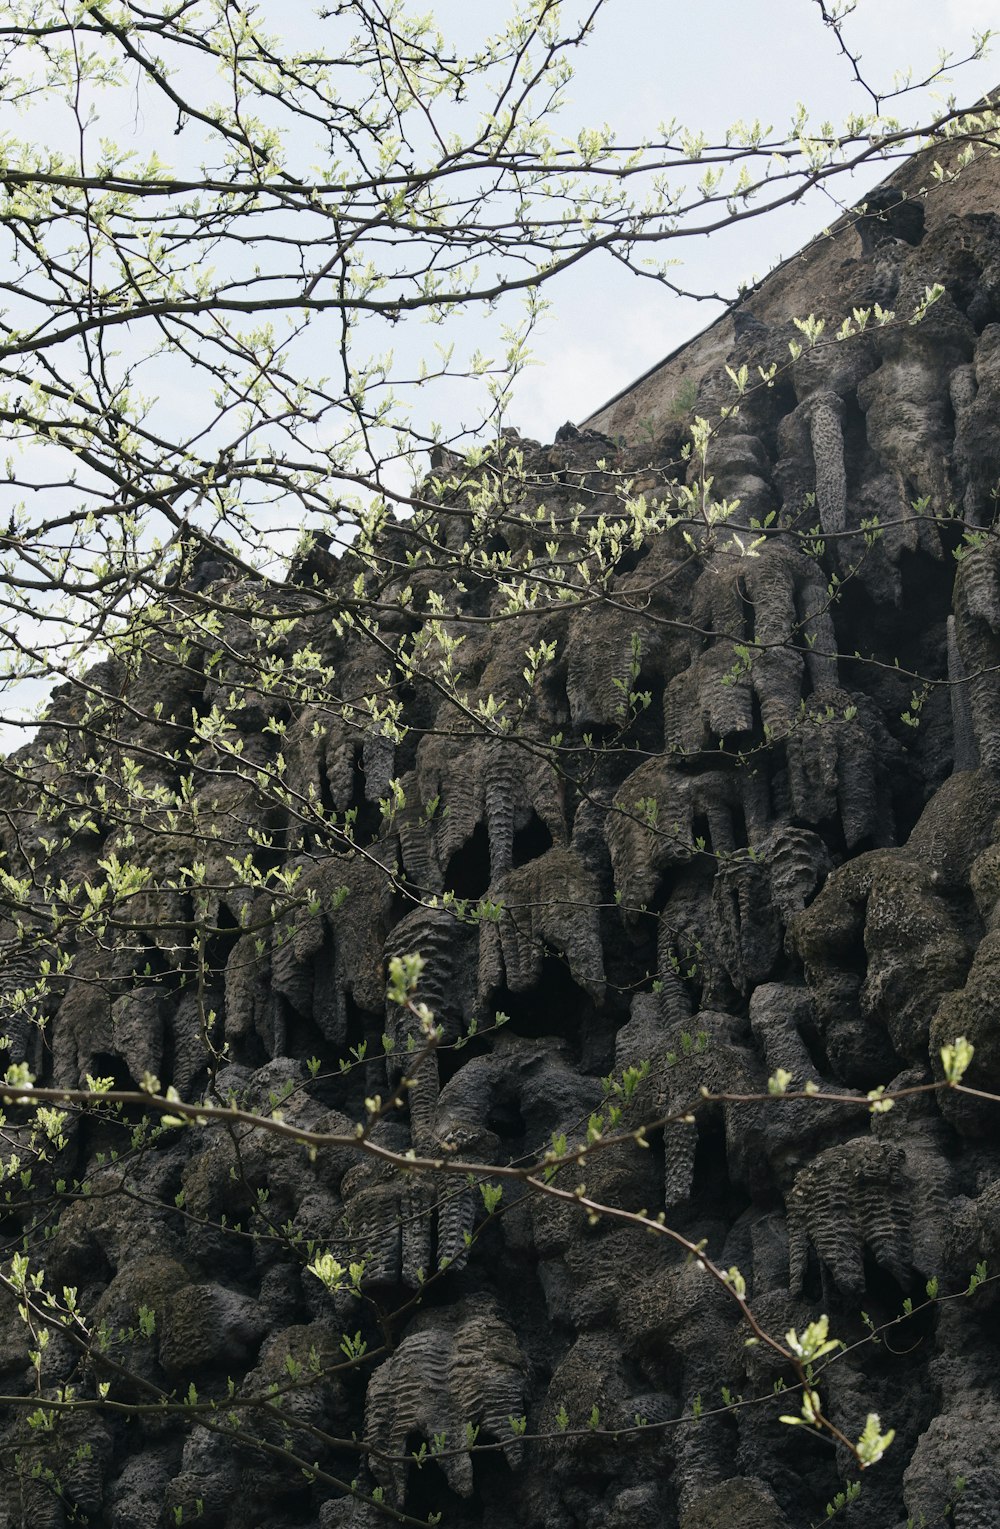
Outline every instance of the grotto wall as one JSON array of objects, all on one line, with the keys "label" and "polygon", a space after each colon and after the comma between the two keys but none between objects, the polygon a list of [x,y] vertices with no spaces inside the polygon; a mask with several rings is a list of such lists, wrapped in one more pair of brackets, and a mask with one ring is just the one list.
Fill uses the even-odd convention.
[{"label": "grotto wall", "polygon": [[[960,1294],[1000,1253],[1000,1104],[919,1086],[941,1080],[940,1048],[962,1034],[976,1046],[966,1083],[1000,1094],[1000,546],[994,529],[1000,455],[1000,216],[958,209],[929,227],[866,226],[807,308],[829,326],[812,347],[790,320],[747,311],[687,412],[660,421],[651,445],[566,426],[550,446],[511,434],[475,478],[513,462],[514,497],[484,526],[455,463],[436,463],[427,516],[380,532],[380,566],[313,546],[278,590],[204,554],[175,574],[171,610],[138,666],[116,655],[56,696],[38,739],[5,762],[0,819],[4,872],[80,882],[116,854],[150,870],[122,922],[90,940],[81,921],[41,1030],[16,999],[56,935],[6,923],[0,971],[10,1060],[63,1089],[103,1076],[128,1090],[153,1073],[185,1101],[235,1101],[308,1129],[349,1136],[369,1097],[408,1084],[371,1136],[384,1147],[500,1165],[533,1160],[560,1136],[579,1142],[612,1077],[636,1068],[625,1124],[692,1114],[572,1170],[598,1201],[655,1214],[745,1277],[752,1311],[770,1332],[801,1331],[822,1311],[848,1347],[821,1375],[827,1415],[852,1440],[875,1411],[896,1438],[839,1516],[853,1526],[996,1525],[1000,1492],[996,1286]],[[127,1110],[69,1114],[58,1147],[6,1201],[4,1258],[22,1249],[53,1292],[72,1285],[86,1321],[57,1330],[39,1359],[9,1290],[0,1299],[5,1396],[79,1400],[41,1427],[13,1403],[0,1413],[0,1525],[343,1529],[441,1515],[455,1529],[800,1529],[821,1519],[855,1463],[811,1430],[779,1424],[781,1367],[695,1260],[639,1227],[588,1216],[508,1181],[496,1212],[464,1178],[416,1175],[339,1145],[313,1153],[253,1125],[155,1130]],[[449,689],[435,642],[416,643],[443,560],[479,546],[557,579],[562,524],[615,516],[623,482],[662,519],[620,553],[599,601],[550,601],[505,624],[509,593],[471,567],[452,621],[461,685]],[[258,682],[261,647],[290,667],[308,650],[336,674],[336,692],[283,705]],[[385,999],[388,961],[416,950],[426,961],[418,992],[442,1028],[441,1046],[424,1054],[413,1010]],[[474,723],[479,700],[524,695],[525,648],[544,642],[555,651],[509,737]],[[275,918],[273,892],[233,873],[248,844],[269,871],[297,872],[296,894]],[[219,616],[211,653],[177,652],[176,625],[201,599]],[[318,1249],[363,1265],[358,1295],[328,1289],[307,1267]],[[672,512],[707,477],[726,515]],[[843,317],[877,303],[897,316],[832,340]],[[125,810],[121,757],[144,764],[141,804]],[[27,1128],[13,1106],[0,1145],[8,1172]],[[768,1099],[768,1080],[783,1070],[814,1098]],[[209,928],[197,983],[186,980],[192,926]],[[398,700],[403,729],[359,703],[372,692]],[[695,415],[712,422],[704,463],[688,449]],[[343,619],[360,582],[378,623]],[[116,749],[120,773],[95,797],[96,763]],[[873,1114],[864,1096],[881,1088],[917,1090]],[[218,707],[229,730],[213,743],[194,724]],[[435,556],[408,569],[405,554],[423,535]],[[730,373],[750,377],[735,413]]]}]

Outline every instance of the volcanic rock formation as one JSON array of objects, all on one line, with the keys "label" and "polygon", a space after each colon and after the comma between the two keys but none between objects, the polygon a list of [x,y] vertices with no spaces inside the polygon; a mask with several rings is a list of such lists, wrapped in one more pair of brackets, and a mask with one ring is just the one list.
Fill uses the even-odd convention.
[{"label": "volcanic rock formation", "polygon": [[[39,739],[6,761],[0,830],[6,874],[95,884],[112,854],[152,871],[99,939],[75,924],[70,972],[51,991],[44,1030],[25,1020],[24,988],[61,937],[41,920],[7,924],[0,970],[9,1059],[64,1089],[103,1076],[128,1089],[152,1074],[186,1100],[227,1100],[347,1139],[374,1094],[403,1100],[372,1132],[376,1146],[496,1166],[532,1161],[556,1139],[580,1142],[611,1078],[634,1068],[624,1124],[684,1116],[557,1178],[605,1204],[647,1211],[743,1274],[757,1321],[779,1336],[824,1314],[846,1346],[820,1377],[828,1417],[853,1440],[874,1411],[897,1437],[840,1517],[850,1527],[997,1524],[998,1344],[991,1285],[961,1296],[980,1262],[993,1274],[1000,1244],[1000,1104],[922,1087],[942,1079],[940,1048],[962,1034],[976,1046],[967,1084],[1000,1093],[1000,545],[994,528],[1000,465],[1000,216],[962,211],[844,234],[810,307],[828,326],[814,347],[761,300],[699,366],[695,414],[713,423],[705,462],[691,461],[689,416],[660,419],[652,446],[567,426],[552,446],[510,436],[501,451],[517,455],[518,502],[485,528],[454,475],[429,542],[460,564],[465,541],[558,583],[560,524],[620,513],[619,484],[665,511],[706,472],[728,515],[669,517],[620,555],[601,599],[546,603],[508,623],[496,583],[470,573],[455,619],[460,685],[446,683],[446,654],[412,642],[436,563],[405,563],[415,523],[387,527],[378,578],[357,554],[301,560],[277,595],[223,562],[175,587],[175,619],[207,595],[223,615],[209,663],[153,645],[138,670],[116,657],[55,697]],[[499,1213],[464,1176],[416,1174],[342,1144],[309,1152],[258,1126],[142,1128],[136,1110],[68,1116],[59,1145],[17,1190],[23,1107],[4,1126],[6,1254],[22,1246],[50,1292],[76,1286],[79,1309],[39,1356],[12,1297],[0,1301],[6,1394],[87,1401],[38,1420],[14,1405],[1,1415],[0,1525],[321,1529],[443,1517],[452,1529],[804,1529],[856,1471],[846,1451],[777,1419],[799,1401],[772,1395],[787,1370],[750,1335],[730,1297],[671,1241],[506,1181]],[[337,674],[337,696],[284,706],[256,682],[259,644],[294,668],[311,651]],[[439,1047],[424,1049],[418,1014],[385,998],[387,962],[417,951],[426,961],[418,993],[442,1028]],[[525,697],[525,649],[555,651],[510,734],[476,724],[479,702]],[[142,811],[118,784],[95,799],[96,762],[115,749],[144,762]],[[359,1296],[327,1289],[307,1266],[319,1252],[362,1267]],[[250,847],[264,871],[295,873],[293,899],[234,871]],[[192,721],[219,705],[232,727],[226,745],[200,742]],[[896,318],[829,339],[872,296]],[[360,579],[379,621],[344,620]],[[808,1098],[768,1098],[769,1077],[815,1087]],[[878,1088],[917,1090],[875,1114],[864,1096]],[[751,379],[736,414],[719,415],[742,365]],[[400,726],[361,702],[375,693],[399,702]],[[193,983],[190,928],[211,930]],[[918,324],[908,319],[936,285],[943,289]]]}]

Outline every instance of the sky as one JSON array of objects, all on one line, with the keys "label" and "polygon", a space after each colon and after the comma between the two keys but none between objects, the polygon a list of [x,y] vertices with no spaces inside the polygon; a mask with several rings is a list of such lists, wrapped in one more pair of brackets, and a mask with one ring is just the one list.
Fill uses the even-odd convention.
[{"label": "sky", "polygon": [[[612,123],[621,144],[655,137],[658,123],[673,120],[713,137],[735,120],[761,118],[782,136],[801,100],[816,125],[827,118],[838,129],[849,113],[867,111],[871,104],[824,22],[819,0],[607,0],[589,44],[574,55],[575,75],[559,130],[571,140],[581,127]],[[718,316],[720,304],[683,299],[630,273],[608,256],[586,260],[545,288],[551,304],[532,340],[534,364],[517,381],[506,420],[527,435],[550,441],[564,420],[579,422]],[[896,71],[911,69],[918,80],[935,69],[942,49],[958,60],[971,51],[973,32],[1000,23],[998,0],[855,0],[844,35],[876,90],[889,91]],[[796,207],[684,245],[677,281],[686,286],[735,298],[741,283],[752,283],[815,236],[892,168],[875,163],[864,180],[838,182],[834,196],[820,189]],[[181,360],[172,367],[160,356],[143,380],[146,391],[156,389],[170,438],[188,440],[198,432],[203,405]],[[179,174],[194,142],[174,135],[174,121],[141,104],[138,91],[120,104],[113,134],[162,151]],[[950,78],[892,108],[908,121],[930,121],[950,90],[970,104],[1000,81],[1000,49],[992,58],[954,71]],[[431,10],[461,50],[501,25],[514,0],[414,0],[414,10]],[[449,435],[475,417],[460,383],[418,394],[415,422],[439,419]],[[312,0],[258,0],[267,24],[295,44],[314,26]],[[390,334],[401,365],[413,374],[415,357],[432,354],[438,333],[417,323]],[[61,148],[71,124],[46,103],[43,114],[27,111],[20,127],[37,141]],[[306,361],[314,375],[329,369],[329,329],[318,325],[318,351]],[[492,337],[484,321],[469,320],[460,338],[488,350]],[[389,487],[410,490],[409,469],[399,463],[389,471]],[[567,21],[589,10],[593,0],[562,0]],[[121,349],[146,344],[145,336],[118,334]],[[0,520],[9,514],[0,482]],[[6,741],[0,717],[0,749]]]},{"label": "sky", "polygon": [[[621,144],[656,137],[658,124],[671,120],[717,136],[734,120],[760,118],[782,137],[800,101],[816,125],[828,119],[836,131],[851,112],[868,111],[870,102],[824,21],[820,0],[604,0],[591,40],[573,55],[575,75],[554,131],[572,139],[580,128],[611,124]],[[574,267],[544,288],[551,305],[532,341],[534,364],[517,382],[508,419],[530,435],[549,440],[565,419],[580,421],[717,317],[720,303],[683,299],[626,270],[610,256],[598,255]],[[973,32],[1000,23],[998,0],[824,0],[826,10],[845,8],[844,39],[861,58],[864,75],[879,91],[891,90],[894,72],[910,68],[918,80],[935,70],[942,49],[959,60],[970,52]],[[809,241],[893,167],[875,162],[865,178],[838,180],[831,191],[819,189],[797,206],[666,250],[684,261],[675,272],[679,285],[731,298]],[[178,175],[198,165],[202,140],[189,130],[177,137],[171,108],[137,90],[98,98],[111,137],[156,149]],[[461,53],[503,25],[516,0],[411,0],[414,11],[430,10]],[[950,88],[971,103],[1000,80],[1000,52],[894,107],[907,122],[929,120]],[[144,387],[158,390],[176,432],[196,431],[203,409],[180,360],[173,367],[160,356]],[[447,434],[477,419],[470,388],[450,383],[417,393],[414,422],[440,421]],[[255,10],[291,48],[313,45],[314,0],[259,0]],[[372,347],[394,347],[397,363],[412,376],[443,334],[418,322],[382,328]],[[38,141],[65,149],[77,134],[67,101],[61,118],[51,101],[14,123]],[[457,324],[460,346],[496,355],[496,322],[475,317]],[[328,370],[328,329],[318,325],[316,351],[305,362],[314,375]],[[592,8],[593,0],[563,0],[564,31]],[[210,100],[218,86],[208,69],[193,88]],[[142,347],[149,337],[138,332],[115,342]],[[406,488],[401,467],[394,487]]]}]

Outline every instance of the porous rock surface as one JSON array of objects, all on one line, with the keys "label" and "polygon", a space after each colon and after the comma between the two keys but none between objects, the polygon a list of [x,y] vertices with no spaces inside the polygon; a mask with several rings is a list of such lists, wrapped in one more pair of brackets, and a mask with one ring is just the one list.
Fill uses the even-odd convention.
[{"label": "porous rock surface", "polygon": [[[211,1088],[203,1004],[177,982],[176,928],[195,897],[221,934],[211,950],[209,1003],[229,1054],[212,1087],[258,1109],[280,1096],[288,1121],[348,1133],[370,1095],[399,1081],[414,1017],[384,1001],[387,959],[418,950],[444,1046],[416,1069],[405,1108],[377,1134],[384,1145],[502,1165],[580,1136],[609,1075],[649,1062],[626,1113],[634,1123],[695,1108],[693,1118],[591,1159],[580,1173],[595,1200],[654,1213],[744,1276],[757,1320],[779,1336],[824,1312],[849,1348],[821,1376],[828,1416],[851,1439],[875,1411],[896,1440],[840,1516],[850,1527],[998,1523],[998,1344],[992,1286],[960,1297],[978,1263],[1000,1257],[1000,1106],[947,1093],[915,1095],[876,1115],[843,1097],[939,1080],[941,1046],[962,1034],[976,1045],[968,1083],[1000,1092],[1000,545],[993,530],[1000,465],[1000,216],[976,212],[854,247],[812,306],[832,323],[875,299],[905,317],[936,282],[946,289],[919,325],[894,324],[787,357],[792,324],[745,323],[724,364],[780,370],[720,426],[708,450],[714,495],[741,505],[692,550],[676,528],[623,555],[607,603],[549,609],[519,629],[469,620],[462,662],[468,696],[517,695],[529,642],[555,642],[557,654],[512,746],[467,726],[418,674],[400,680],[411,731],[395,744],[374,723],[319,727],[308,705],[287,716],[282,746],[288,798],[354,814],[359,851],[328,845],[303,816],[202,754],[201,816],[166,833],[150,806],[147,845],[123,846],[112,813],[55,852],[72,878],[120,847],[158,869],[131,916],[150,931],[144,951],[84,945],[43,1038],[11,1021],[9,1058],[68,1088],[94,1074],[137,1083],[148,1070],[192,1100]],[[338,1146],[309,1155],[258,1129],[168,1131],[114,1168],[115,1126],[76,1125],[53,1170],[65,1187],[42,1213],[8,1211],[8,1251],[23,1236],[48,1288],[75,1285],[92,1324],[126,1336],[146,1309],[156,1329],[102,1355],[59,1336],[46,1351],[43,1384],[92,1399],[102,1378],[147,1410],[76,1412],[39,1433],[15,1407],[3,1413],[0,1525],[329,1529],[387,1522],[371,1494],[417,1521],[439,1511],[454,1529],[800,1529],[821,1519],[853,1463],[811,1432],[778,1423],[780,1363],[756,1346],[727,1295],[669,1241],[511,1186],[487,1226],[481,1193],[462,1179],[420,1178]],[[246,761],[274,766],[273,702],[252,688],[252,631],[238,615],[239,576],[220,564],[203,576],[229,614],[223,661],[199,678],[154,653],[139,673],[93,673],[93,694],[128,697],[131,745],[166,750],[169,722],[230,698]],[[654,501],[685,475],[686,418],[640,448],[567,427],[551,447],[523,439],[526,509],[613,511],[616,474]],[[373,690],[395,633],[386,617],[379,649],[296,600],[309,580],[300,568],[287,585],[293,645],[325,651],[347,697]],[[227,858],[253,825],[309,893],[265,936],[243,931],[261,897],[227,877]],[[8,868],[18,869],[40,833],[12,768],[47,768],[32,745],[8,766],[0,831]],[[0,1359],[7,1395],[34,1388],[25,1328],[5,1298]],[[305,1267],[314,1248],[364,1260],[363,1298],[329,1294]],[[91,699],[74,757],[52,768],[52,786],[87,770],[88,735],[122,724]],[[810,1100],[737,1099],[700,1108],[700,1091],[759,1097],[779,1069],[818,1088]],[[444,892],[503,905],[498,921],[463,922],[439,901]],[[554,733],[592,759],[588,771],[554,770],[544,747]],[[255,1399],[235,1443],[217,1430],[231,1396]],[[695,412],[717,419],[725,366],[703,377]],[[318,561],[328,592],[353,588],[357,564]],[[406,805],[384,829],[377,806],[396,778]],[[26,980],[9,930],[3,992]],[[176,875],[194,850],[208,869],[198,890]],[[455,508],[441,536],[458,548],[472,521]],[[629,687],[652,697],[633,722],[621,714]],[[488,618],[490,593],[470,584],[468,615]],[[79,692],[56,697],[51,718],[72,723]],[[367,1356],[345,1365],[343,1334],[368,1343]],[[366,1041],[370,1058],[340,1074],[337,1063]],[[289,1453],[318,1464],[319,1480],[288,1464]],[[190,1389],[216,1410],[179,1410]],[[545,546],[526,515],[522,549]],[[412,1455],[444,1437],[439,1461]]]}]

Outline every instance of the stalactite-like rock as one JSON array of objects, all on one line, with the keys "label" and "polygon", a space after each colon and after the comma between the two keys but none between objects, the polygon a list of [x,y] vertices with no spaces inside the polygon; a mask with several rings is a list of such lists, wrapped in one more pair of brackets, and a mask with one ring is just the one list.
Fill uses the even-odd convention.
[{"label": "stalactite-like rock", "polygon": [[462,1497],[472,1496],[473,1466],[462,1445],[469,1424],[487,1441],[501,1444],[508,1462],[516,1467],[524,1453],[510,1420],[521,1415],[525,1365],[515,1335],[499,1315],[480,1304],[458,1303],[446,1321],[418,1319],[396,1353],[375,1371],[369,1384],[364,1431],[373,1473],[399,1504],[403,1500],[408,1471],[405,1448],[408,1436],[415,1431],[430,1439],[442,1435],[452,1446],[442,1465],[450,1486]]},{"label": "stalactite-like rock", "polygon": [[[753,1333],[730,1295],[743,1281],[755,1319],[780,1342],[824,1315],[847,1347],[825,1358],[816,1379],[829,1417],[853,1440],[876,1410],[897,1439],[842,1514],[849,1529],[943,1521],[983,1529],[997,1518],[995,1264],[1000,1255],[999,1104],[946,1085],[942,1047],[973,1043],[965,1084],[1000,1094],[1000,562],[995,523],[1000,464],[1000,218],[978,212],[943,218],[892,188],[873,194],[856,239],[813,296],[815,345],[756,291],[692,350],[687,385],[641,445],[568,425],[551,446],[507,433],[474,464],[441,461],[412,520],[386,524],[371,553],[305,551],[278,592],[213,557],[174,570],[168,586],[178,621],[205,592],[218,618],[218,652],[169,647],[95,666],[84,687],[56,691],[38,738],[7,760],[0,784],[0,865],[10,909],[0,930],[0,1017],[10,1065],[64,1089],[105,1078],[130,1089],[158,1080],[195,1106],[250,1106],[270,1121],[147,1125],[101,1106],[35,1127],[24,1104],[5,1107],[0,1156],[8,1245],[0,1294],[0,1363],[10,1404],[0,1412],[0,1526],[246,1526],[248,1507],[271,1529],[374,1529],[382,1506],[456,1529],[789,1529],[822,1521],[851,1460],[776,1417],[801,1405],[790,1364]],[[43,1354],[22,1324],[10,1261],[21,1247],[55,1301],[76,1301],[90,1324],[60,1319]],[[306,704],[260,681],[265,649],[276,674],[315,674]],[[461,562],[459,582],[406,557],[419,536]],[[378,611],[378,635],[329,616],[347,594]],[[388,976],[419,954],[425,963],[414,991],[386,996]],[[488,510],[474,491],[517,457],[516,474]],[[304,1147],[280,1134],[289,1123],[352,1142]],[[690,407],[710,424],[702,451],[690,450]],[[653,1216],[654,1228],[607,1218],[604,1205]],[[54,1405],[67,1386],[87,1402],[75,1416]],[[704,1246],[729,1290],[687,1255]],[[132,771],[100,772],[107,742]],[[116,886],[125,861],[145,874]],[[530,609],[511,608],[522,578]]]},{"label": "stalactite-like rock", "polygon": [[553,848],[525,867],[510,872],[491,888],[501,906],[498,919],[483,922],[480,929],[479,984],[484,1001],[503,981],[512,993],[526,993],[538,984],[547,950],[563,959],[571,978],[599,1005],[604,1002],[605,978],[596,905],[596,887],[583,864],[571,849]]}]

